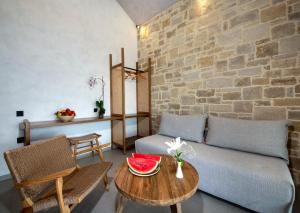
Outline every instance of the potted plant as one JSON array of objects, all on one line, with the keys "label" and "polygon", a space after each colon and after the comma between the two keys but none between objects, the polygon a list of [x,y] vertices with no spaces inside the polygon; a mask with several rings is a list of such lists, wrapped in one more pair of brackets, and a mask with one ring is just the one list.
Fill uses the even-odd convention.
[{"label": "potted plant", "polygon": [[99,118],[103,118],[103,117],[105,113],[104,103],[103,100],[97,100],[96,103],[96,105],[98,109],[98,116]]}]

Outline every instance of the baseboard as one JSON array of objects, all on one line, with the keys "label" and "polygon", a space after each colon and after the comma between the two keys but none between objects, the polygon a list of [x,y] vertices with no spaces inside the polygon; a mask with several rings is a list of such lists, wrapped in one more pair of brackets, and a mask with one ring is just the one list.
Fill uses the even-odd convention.
[{"label": "baseboard", "polygon": [[4,181],[12,178],[10,174],[8,174],[0,176],[0,181]]}]

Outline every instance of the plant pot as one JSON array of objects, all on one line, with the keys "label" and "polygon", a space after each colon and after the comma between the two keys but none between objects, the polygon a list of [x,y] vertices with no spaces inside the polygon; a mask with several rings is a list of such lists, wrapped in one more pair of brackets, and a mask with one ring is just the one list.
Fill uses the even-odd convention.
[{"label": "plant pot", "polygon": [[104,116],[104,114],[100,114],[99,113],[98,118],[102,119]]}]

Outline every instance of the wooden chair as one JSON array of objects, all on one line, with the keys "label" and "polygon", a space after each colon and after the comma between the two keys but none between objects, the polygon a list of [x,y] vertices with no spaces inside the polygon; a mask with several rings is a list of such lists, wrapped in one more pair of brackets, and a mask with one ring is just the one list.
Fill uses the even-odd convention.
[{"label": "wooden chair", "polygon": [[5,152],[4,156],[17,188],[20,189],[22,200],[23,212],[34,212],[52,207],[59,206],[61,213],[68,213],[90,193],[100,182],[103,178],[107,188],[108,182],[104,178],[113,164],[110,162],[102,162],[86,166],[81,168],[77,165],[70,146],[69,141],[65,136],[58,136],[53,138],[47,139],[35,144],[19,148]]}]

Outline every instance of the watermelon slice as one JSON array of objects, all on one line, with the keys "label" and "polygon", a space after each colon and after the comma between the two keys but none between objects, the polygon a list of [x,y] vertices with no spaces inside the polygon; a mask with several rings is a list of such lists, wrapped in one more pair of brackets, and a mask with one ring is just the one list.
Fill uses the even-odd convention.
[{"label": "watermelon slice", "polygon": [[149,159],[139,158],[128,157],[127,159],[127,163],[130,169],[136,173],[143,174],[147,174],[151,173],[156,170],[157,166],[158,166],[158,162],[154,160]]},{"label": "watermelon slice", "polygon": [[136,153],[132,153],[132,157],[135,158],[141,158],[154,160],[158,162],[159,164],[161,161],[161,156],[154,155],[148,154]]}]

